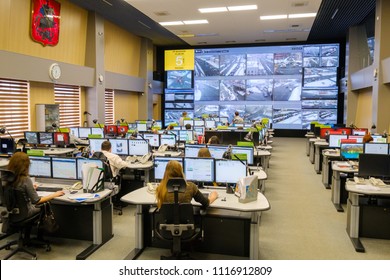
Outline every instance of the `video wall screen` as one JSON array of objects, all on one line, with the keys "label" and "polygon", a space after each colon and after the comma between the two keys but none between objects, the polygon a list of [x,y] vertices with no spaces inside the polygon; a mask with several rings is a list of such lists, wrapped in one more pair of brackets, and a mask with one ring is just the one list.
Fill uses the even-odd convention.
[{"label": "video wall screen", "polygon": [[173,122],[178,122],[182,112],[186,111],[191,118],[200,117],[205,114],[213,116],[227,117],[230,123],[236,110],[246,120],[250,121],[269,118],[274,128],[285,129],[309,129],[311,121],[317,121],[323,123],[337,123],[338,84],[339,44],[315,44],[309,45],[275,46],[228,48],[202,49],[195,49],[195,62],[194,71],[185,70],[173,71],[166,71],[166,84],[164,108],[165,126]]}]

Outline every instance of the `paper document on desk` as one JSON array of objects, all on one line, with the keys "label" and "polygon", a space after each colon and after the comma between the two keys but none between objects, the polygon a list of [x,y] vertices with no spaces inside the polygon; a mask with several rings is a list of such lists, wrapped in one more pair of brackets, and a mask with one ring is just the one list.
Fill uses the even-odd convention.
[{"label": "paper document on desk", "polygon": [[356,185],[356,187],[355,185],[356,189],[369,191],[379,191],[380,189],[380,188],[375,186],[369,185]]},{"label": "paper document on desk", "polygon": [[76,193],[78,194],[69,195],[68,197],[69,199],[74,200],[78,202],[81,202],[98,198],[100,198],[100,195],[96,193]]},{"label": "paper document on desk", "polygon": [[101,186],[104,190],[104,172],[102,169],[98,168],[96,164],[92,163],[87,163],[82,166],[82,176],[83,190],[87,192],[94,192],[99,191]]}]

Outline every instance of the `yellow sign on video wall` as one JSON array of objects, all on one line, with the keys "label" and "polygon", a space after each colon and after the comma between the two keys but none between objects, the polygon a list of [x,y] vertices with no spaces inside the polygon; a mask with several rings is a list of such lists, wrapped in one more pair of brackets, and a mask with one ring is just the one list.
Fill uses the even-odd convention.
[{"label": "yellow sign on video wall", "polygon": [[174,70],[194,70],[194,49],[189,49],[187,50],[166,50],[165,53],[165,71]]}]

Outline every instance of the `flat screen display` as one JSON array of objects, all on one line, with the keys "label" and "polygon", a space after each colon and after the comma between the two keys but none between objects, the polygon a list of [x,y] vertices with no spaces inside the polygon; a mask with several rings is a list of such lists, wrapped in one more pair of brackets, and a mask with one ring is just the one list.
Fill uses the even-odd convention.
[{"label": "flat screen display", "polygon": [[[180,113],[184,110],[193,113],[196,118],[206,114],[223,117],[231,124],[235,110],[248,121],[268,118],[275,128],[282,129],[309,129],[312,121],[333,124],[338,123],[337,117],[339,50],[339,44],[326,44],[284,45],[266,46],[213,48],[195,49],[195,68],[193,72],[193,86],[187,94],[180,94],[172,91],[168,84],[165,94],[165,104],[164,113],[166,125],[179,119]],[[172,71],[167,71],[167,78],[176,73]]]},{"label": "flat screen display", "polygon": [[28,144],[39,144],[39,139],[38,132],[24,132],[24,136]]},{"label": "flat screen display", "polygon": [[389,144],[385,143],[365,143],[364,146],[364,153],[373,154],[388,154],[389,152]]},{"label": "flat screen display", "polygon": [[340,153],[341,157],[348,160],[351,159],[358,159],[360,154],[362,154],[364,149],[364,147],[363,143],[341,143],[340,148]]},{"label": "flat screen display", "polygon": [[228,150],[228,146],[216,145],[208,145],[208,148],[212,157],[217,159],[221,159],[223,158],[223,154]]},{"label": "flat screen display", "polygon": [[40,144],[51,145],[53,145],[53,133],[51,132],[40,132],[38,133],[39,137],[39,140]]},{"label": "flat screen display", "polygon": [[82,180],[82,167],[84,164],[91,163],[95,164],[98,168],[103,168],[103,163],[102,161],[98,159],[82,158],[77,158],[77,178],[78,180]]},{"label": "flat screen display", "polygon": [[77,179],[77,171],[76,158],[59,158],[53,157],[52,160],[52,174],[53,178],[62,179]]},{"label": "flat screen display", "polygon": [[129,155],[137,156],[141,156],[146,154],[149,153],[149,145],[148,141],[142,140],[128,140],[129,142]]},{"label": "flat screen display", "polygon": [[69,137],[69,133],[61,132],[54,132],[53,137],[54,142],[53,140],[54,145],[59,146],[65,146],[69,145],[70,141]]},{"label": "flat screen display", "polygon": [[167,74],[167,88],[170,89],[188,89],[192,88],[192,71],[186,70],[179,70],[177,71],[168,71]]},{"label": "flat screen display", "polygon": [[120,155],[129,155],[128,139],[110,139],[109,140],[111,144],[112,153]]},{"label": "flat screen display", "polygon": [[390,155],[374,154],[361,154],[359,158],[359,170],[358,172],[359,176],[364,177],[370,177],[368,176],[377,177],[390,177]]},{"label": "flat screen display", "polygon": [[237,160],[229,160],[215,159],[215,181],[218,183],[237,183],[238,180],[246,176],[247,174],[247,170],[246,166],[239,161]]},{"label": "flat screen display", "polygon": [[348,137],[348,135],[336,134],[330,134],[329,137],[328,141],[330,149],[331,148],[340,148],[341,140],[342,139],[347,139]]},{"label": "flat screen display", "polygon": [[52,175],[51,158],[49,157],[41,157],[29,156],[30,161],[29,174],[32,177],[51,177]]},{"label": "flat screen display", "polygon": [[243,147],[233,146],[232,149],[232,153],[235,154],[245,154],[246,162],[247,160],[248,165],[253,165],[254,161],[254,148],[252,147]]},{"label": "flat screen display", "polygon": [[184,160],[184,173],[185,175],[187,180],[199,182],[214,182],[214,159],[212,158],[195,158],[185,157]]},{"label": "flat screen display", "polygon": [[91,130],[91,134],[96,135],[100,135],[101,138],[104,138],[104,129],[102,128],[96,127],[92,127]]},{"label": "flat screen display", "polygon": [[147,140],[149,140],[149,144],[153,147],[159,147],[160,145],[160,135],[158,134],[151,134],[146,133],[142,135],[144,136],[143,137]]},{"label": "flat screen display", "polygon": [[3,154],[12,155],[15,151],[15,147],[16,147],[14,139],[8,138],[0,138],[0,153]]},{"label": "flat screen display", "polygon": [[206,147],[206,145],[196,145],[186,144],[185,147],[185,156],[188,157],[198,157],[198,153],[200,149]]},{"label": "flat screen display", "polygon": [[183,158],[177,157],[155,157],[154,160],[154,166],[155,180],[161,180],[163,177],[165,172],[166,166],[167,165],[169,161],[174,160],[178,161],[183,167]]},{"label": "flat screen display", "polygon": [[160,137],[160,144],[162,145],[166,144],[171,147],[174,147],[176,144],[176,138],[177,136],[169,134],[161,134]]},{"label": "flat screen display", "polygon": [[89,135],[92,134],[91,128],[89,127],[79,127],[79,138],[84,138],[84,139],[88,138]]},{"label": "flat screen display", "polygon": [[101,151],[101,146],[104,141],[106,141],[106,139],[96,138],[98,139],[93,138],[95,139],[89,139],[89,143],[91,154],[95,153],[93,152]]}]

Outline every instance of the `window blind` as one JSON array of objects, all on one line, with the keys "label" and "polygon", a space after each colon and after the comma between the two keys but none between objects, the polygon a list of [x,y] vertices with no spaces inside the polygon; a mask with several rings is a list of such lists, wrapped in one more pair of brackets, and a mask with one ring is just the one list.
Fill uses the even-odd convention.
[{"label": "window blind", "polygon": [[55,96],[55,103],[59,104],[60,120],[60,127],[76,127],[81,126],[80,101],[80,91],[81,91],[79,86],[65,85],[55,84],[54,88]]}]

